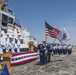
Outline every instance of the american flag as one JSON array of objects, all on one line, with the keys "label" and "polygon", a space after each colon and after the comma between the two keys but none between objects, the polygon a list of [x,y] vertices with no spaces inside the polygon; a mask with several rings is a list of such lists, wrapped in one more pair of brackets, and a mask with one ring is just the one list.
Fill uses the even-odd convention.
[{"label": "american flag", "polygon": [[45,32],[46,36],[50,36],[54,38],[57,38],[58,34],[59,34],[60,30],[51,26],[46,22],[45,23],[46,31]]}]

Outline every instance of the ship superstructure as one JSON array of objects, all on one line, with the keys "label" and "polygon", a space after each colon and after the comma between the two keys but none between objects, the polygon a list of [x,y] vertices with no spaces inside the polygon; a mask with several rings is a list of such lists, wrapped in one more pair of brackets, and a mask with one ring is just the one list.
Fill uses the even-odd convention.
[{"label": "ship superstructure", "polygon": [[13,11],[12,10],[8,8],[7,2],[4,2],[4,0],[1,0],[0,3],[0,35],[2,32],[4,39],[6,36],[6,34],[9,34],[10,40],[11,43],[12,37],[13,34],[16,39],[18,35],[22,36],[20,38],[20,44],[21,42],[20,47],[20,51],[27,51],[29,47],[29,42],[32,42],[35,46],[37,43],[36,38],[30,36],[30,32],[24,29],[23,29],[21,25],[15,22],[16,18],[14,15]]},{"label": "ship superstructure", "polygon": [[[10,58],[11,65],[15,65],[24,63],[34,60],[38,58],[37,54],[38,53],[34,51],[34,49],[37,45],[37,41],[36,38],[35,38],[31,36],[30,37],[30,32],[25,29],[24,30],[20,24],[16,22],[16,16],[15,18],[14,14],[12,10],[8,8],[7,1],[5,0],[0,0],[0,35],[3,34],[3,38],[7,39],[6,38],[6,35],[9,34],[10,43],[12,43],[12,37],[13,39],[12,35],[14,35],[15,39],[15,47],[17,44],[18,39],[17,41],[18,35],[20,35],[20,50],[18,53],[17,48],[16,46],[15,51],[15,53],[12,53],[11,58],[10,56],[11,60]],[[8,52],[3,53],[6,54],[8,54]],[[1,51],[0,54],[3,54]]]}]

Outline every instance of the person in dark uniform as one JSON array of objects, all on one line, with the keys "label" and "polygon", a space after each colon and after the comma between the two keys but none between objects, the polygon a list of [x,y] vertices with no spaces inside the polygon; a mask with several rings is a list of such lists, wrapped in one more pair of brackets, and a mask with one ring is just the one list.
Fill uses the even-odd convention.
[{"label": "person in dark uniform", "polygon": [[51,60],[51,55],[52,49],[52,45],[47,45],[47,51],[48,49],[47,56],[47,62],[50,62]]},{"label": "person in dark uniform", "polygon": [[39,44],[38,47],[38,49],[40,53],[40,65],[42,65],[46,62],[44,61],[45,59],[45,53],[43,44]]},{"label": "person in dark uniform", "polygon": [[48,56],[47,58],[48,54],[47,55],[48,51],[46,41],[43,41],[43,45],[44,53],[44,64],[48,63],[47,62]]}]

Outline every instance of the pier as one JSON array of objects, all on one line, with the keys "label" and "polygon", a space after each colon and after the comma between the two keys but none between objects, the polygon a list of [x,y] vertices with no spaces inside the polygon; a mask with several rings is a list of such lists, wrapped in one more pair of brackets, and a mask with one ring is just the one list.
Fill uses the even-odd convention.
[{"label": "pier", "polygon": [[13,69],[11,73],[11,75],[76,75],[76,51],[74,46],[73,51],[71,55],[56,55],[52,56],[51,60],[53,61],[44,65],[42,66],[41,66],[37,64],[39,61],[39,59],[36,60],[29,63],[23,64],[24,65],[13,66],[12,69]]}]

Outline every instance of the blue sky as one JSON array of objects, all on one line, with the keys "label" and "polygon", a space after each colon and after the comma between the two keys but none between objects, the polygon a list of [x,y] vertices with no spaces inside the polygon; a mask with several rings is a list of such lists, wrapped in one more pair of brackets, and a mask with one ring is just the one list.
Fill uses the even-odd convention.
[{"label": "blue sky", "polygon": [[[71,44],[76,44],[76,0],[9,0],[9,2],[8,2],[10,6],[11,9],[13,9],[16,17],[19,21],[20,23],[23,27],[25,29],[29,28],[29,30],[32,36],[33,36],[38,40],[38,44],[41,41],[45,40],[45,20],[52,26],[61,30],[63,27],[65,23],[65,25],[67,30],[70,36],[71,40],[66,43]],[[47,41],[50,43],[51,43],[55,40],[53,38],[49,37],[48,37]],[[56,42],[58,42],[57,40]]]}]

